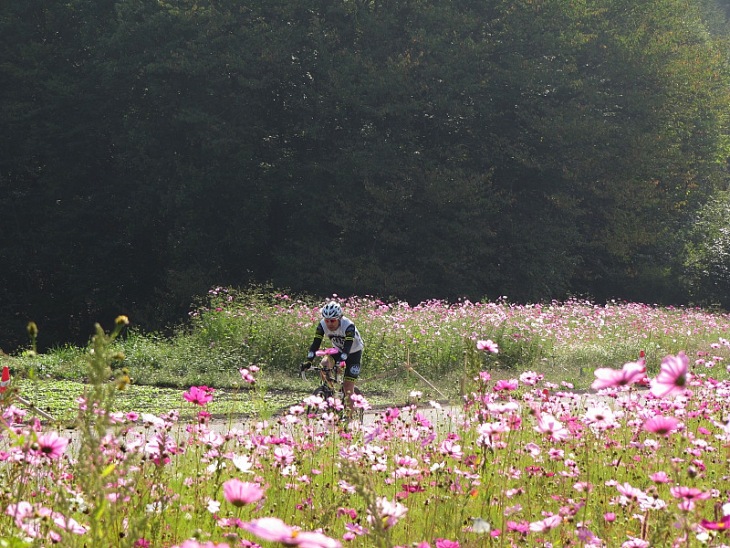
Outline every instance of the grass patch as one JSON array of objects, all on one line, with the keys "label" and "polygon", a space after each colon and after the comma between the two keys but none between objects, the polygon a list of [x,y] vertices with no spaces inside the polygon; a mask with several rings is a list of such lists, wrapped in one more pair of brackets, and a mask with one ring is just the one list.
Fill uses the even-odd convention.
[{"label": "grass patch", "polygon": [[[374,298],[351,298],[342,302],[346,314],[358,325],[366,344],[359,386],[377,406],[407,401],[410,390],[422,391],[425,399],[461,401],[467,383],[480,371],[489,370],[493,379],[510,379],[533,370],[555,385],[567,384],[581,390],[588,389],[594,378],[592,372],[599,367],[619,368],[645,351],[648,372],[654,374],[664,356],[684,351],[692,358],[724,369],[727,347],[719,343],[730,338],[729,315],[694,309],[651,306],[633,303],[595,304],[579,300],[541,305],[517,305],[506,302],[454,303],[431,301],[414,306],[402,302],[386,303]],[[213,386],[222,396],[220,413],[272,412],[301,399],[317,385],[314,381],[298,379],[298,367],[305,355],[319,317],[318,303],[307,297],[297,298],[270,291],[215,288],[193,312],[189,323],[179,327],[171,338],[126,327],[113,342],[112,376],[127,373],[132,383],[119,396],[119,411],[142,408],[161,413],[182,406],[181,394],[191,386]],[[64,346],[39,355],[30,350],[0,360],[11,369],[14,381],[24,396],[54,415],[69,421],[78,397],[89,380],[87,364],[92,347]],[[253,365],[260,368],[256,390],[251,391],[241,383],[240,369]],[[490,339],[499,345],[499,353],[487,355],[475,349],[478,339]]]}]

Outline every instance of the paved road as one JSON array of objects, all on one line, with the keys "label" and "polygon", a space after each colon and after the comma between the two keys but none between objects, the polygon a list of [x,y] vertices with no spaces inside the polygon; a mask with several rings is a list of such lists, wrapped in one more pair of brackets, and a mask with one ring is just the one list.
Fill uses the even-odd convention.
[{"label": "paved road", "polygon": [[[438,429],[457,429],[464,415],[462,406],[445,403],[436,403],[432,404],[421,404],[415,409],[403,407],[398,408],[401,415],[406,421],[417,412],[424,416]],[[551,405],[555,407],[556,414],[561,410],[571,409],[577,411],[601,403],[613,408],[618,405],[618,399],[601,396],[591,393],[567,393],[551,398]],[[210,429],[223,435],[227,434],[232,429],[245,429],[250,421],[255,420],[248,418],[236,419],[226,418],[212,419],[209,425]],[[148,437],[153,436],[156,430],[155,426],[149,423],[143,424],[140,419],[140,424],[132,429],[128,435],[128,439],[143,435]],[[189,435],[187,428],[190,423],[186,422],[180,422],[173,427],[173,432],[179,443],[184,442]],[[67,429],[58,433],[71,440],[70,448],[73,453],[78,449],[80,435],[77,430]],[[387,408],[381,408],[370,410],[365,413],[363,423],[366,427],[376,421]],[[269,418],[269,423],[273,425],[279,420],[280,415]],[[286,413],[288,409],[283,411],[282,415]],[[634,397],[641,397],[634,394]]]}]

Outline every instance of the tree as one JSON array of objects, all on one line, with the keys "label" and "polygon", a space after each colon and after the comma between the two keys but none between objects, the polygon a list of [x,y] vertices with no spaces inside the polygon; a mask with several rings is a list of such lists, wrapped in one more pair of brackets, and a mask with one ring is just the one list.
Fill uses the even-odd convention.
[{"label": "tree", "polygon": [[730,204],[726,191],[708,202],[698,214],[689,233],[684,274],[684,280],[695,303],[700,306],[719,306],[726,310],[730,308]]}]

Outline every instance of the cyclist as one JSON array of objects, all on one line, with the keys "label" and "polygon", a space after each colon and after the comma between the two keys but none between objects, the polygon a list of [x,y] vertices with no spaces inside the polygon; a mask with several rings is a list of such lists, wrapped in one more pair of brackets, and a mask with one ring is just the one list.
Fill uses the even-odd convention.
[{"label": "cyclist", "polygon": [[313,341],[309,349],[306,360],[302,366],[302,370],[309,369],[325,335],[329,338],[333,346],[340,350],[340,355],[332,355],[336,362],[345,362],[343,389],[345,397],[344,403],[348,416],[352,416],[353,403],[351,397],[354,392],[355,383],[360,374],[362,353],[364,346],[362,338],[354,323],[348,318],[344,316],[341,306],[335,301],[330,301],[321,310],[322,319],[317,325]]}]

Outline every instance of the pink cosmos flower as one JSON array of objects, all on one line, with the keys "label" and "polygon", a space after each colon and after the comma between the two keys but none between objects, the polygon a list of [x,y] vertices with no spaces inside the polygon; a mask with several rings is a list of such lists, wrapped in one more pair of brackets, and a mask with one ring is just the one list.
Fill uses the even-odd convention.
[{"label": "pink cosmos flower", "polygon": [[439,445],[439,450],[442,454],[450,457],[456,460],[461,460],[463,454],[462,450],[461,445],[455,442],[454,440],[446,439]]},{"label": "pink cosmos flower", "polygon": [[384,497],[380,497],[376,499],[376,505],[379,515],[375,518],[371,515],[368,516],[368,521],[371,522],[375,519],[380,519],[385,529],[389,529],[395,525],[398,521],[404,517],[408,510],[409,509],[399,502],[393,502],[389,501]]},{"label": "pink cosmos flower", "polygon": [[651,393],[656,397],[661,398],[683,394],[690,379],[690,375],[688,371],[689,364],[689,360],[683,351],[676,356],[668,355],[662,360],[661,367],[659,374],[651,381],[650,388]]},{"label": "pink cosmos flower", "polygon": [[496,382],[493,388],[494,391],[507,391],[516,390],[519,385],[518,381],[515,379],[504,380],[504,379]]},{"label": "pink cosmos flower", "polygon": [[203,542],[202,543],[194,539],[185,540],[181,545],[175,545],[171,548],[230,548],[227,543],[217,544],[213,542],[209,541]]},{"label": "pink cosmos flower", "polygon": [[625,541],[621,546],[621,548],[650,548],[650,543],[642,539],[637,538],[633,537],[629,537],[629,540]]},{"label": "pink cosmos flower", "polygon": [[258,483],[243,482],[235,478],[224,482],[223,486],[224,496],[227,501],[238,507],[258,501],[264,496],[264,491]]},{"label": "pink cosmos flower", "polygon": [[630,385],[640,381],[644,377],[646,370],[644,358],[634,362],[629,362],[624,365],[621,370],[616,370],[608,368],[600,368],[595,370],[594,374],[596,378],[591,387],[596,390],[607,388],[612,388]]},{"label": "pink cosmos flower", "polygon": [[622,496],[619,502],[620,505],[625,506],[632,502],[638,501],[642,501],[647,499],[647,495],[641,489],[633,487],[628,483],[624,482],[624,483],[616,486],[617,489]]},{"label": "pink cosmos flower", "polygon": [[346,532],[343,536],[343,540],[353,540],[359,536],[363,536],[368,534],[368,530],[361,525],[357,523],[346,523],[345,526]]},{"label": "pink cosmos flower", "polygon": [[460,546],[459,542],[441,538],[435,539],[435,544],[436,548],[459,548]]},{"label": "pink cosmos flower", "polygon": [[676,486],[670,488],[670,494],[675,498],[687,500],[702,500],[709,499],[712,495],[712,493],[703,491],[697,488],[691,487]]},{"label": "pink cosmos flower", "polygon": [[486,340],[477,340],[476,346],[478,350],[496,354],[499,353],[498,344],[494,342],[490,339]]},{"label": "pink cosmos flower", "polygon": [[535,430],[541,433],[547,434],[553,441],[563,441],[569,438],[570,434],[569,430],[565,428],[563,424],[552,415],[547,413],[541,413],[538,417],[537,422],[538,420]]},{"label": "pink cosmos flower", "polygon": [[519,379],[522,383],[530,386],[534,386],[544,378],[544,375],[531,371],[527,371],[520,375]]},{"label": "pink cosmos flower", "polygon": [[650,475],[649,477],[653,482],[662,484],[671,482],[670,481],[670,479],[664,470]]},{"label": "pink cosmos flower", "polygon": [[61,457],[67,448],[69,441],[67,438],[60,437],[56,432],[49,432],[38,437],[37,442],[39,447],[38,452],[49,459],[56,459]]},{"label": "pink cosmos flower", "polygon": [[213,399],[212,393],[213,389],[206,386],[198,386],[200,387],[193,386],[187,392],[183,393],[183,398],[187,401],[203,407]]},{"label": "pink cosmos flower", "polygon": [[251,368],[242,368],[238,370],[241,376],[243,381],[247,383],[252,385],[256,383],[256,380],[253,374],[256,371],[252,371],[255,367],[257,371],[259,369],[252,365]]},{"label": "pink cosmos flower", "polygon": [[704,492],[696,488],[683,487],[674,487],[670,488],[670,494],[675,498],[680,499],[677,504],[679,509],[683,511],[689,512],[694,510],[696,500],[704,500],[710,498],[713,494],[710,492]]},{"label": "pink cosmos flower", "polygon": [[272,542],[277,542],[287,546],[299,546],[303,548],[341,548],[341,542],[316,532],[304,532],[287,525],[280,518],[266,517],[242,523],[240,527],[264,540]]},{"label": "pink cosmos flower", "polygon": [[[42,522],[49,522],[57,528],[74,534],[81,535],[86,533],[87,529],[72,518],[68,518],[62,514],[39,504],[32,504],[26,501],[22,501],[16,504],[11,502],[7,507],[4,513],[14,518],[16,526],[20,529],[30,538],[40,538],[44,533],[41,526]],[[48,532],[49,539],[54,543],[60,542],[61,538],[60,534],[54,530]]]},{"label": "pink cosmos flower", "polygon": [[667,436],[671,434],[677,430],[679,424],[679,420],[673,417],[656,416],[648,419],[644,422],[643,427],[645,431],[662,435]]},{"label": "pink cosmos flower", "polygon": [[599,430],[606,430],[618,427],[618,423],[612,410],[605,405],[601,404],[588,408],[584,416],[584,421],[588,424],[593,426]]},{"label": "pink cosmos flower", "polygon": [[542,520],[530,523],[529,526],[530,531],[535,532],[541,532],[548,531],[558,526],[562,523],[562,518],[558,515],[552,515],[554,516],[549,516]]}]

